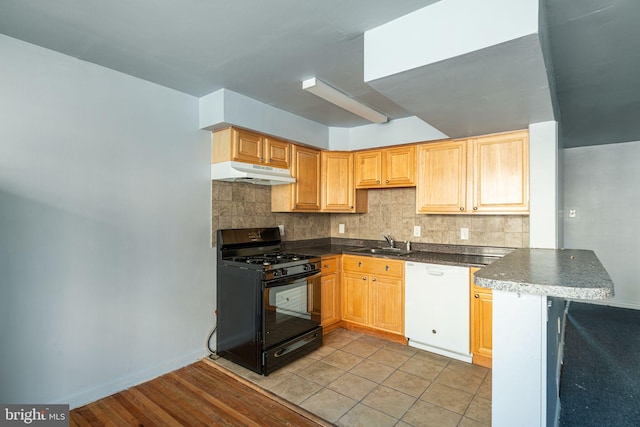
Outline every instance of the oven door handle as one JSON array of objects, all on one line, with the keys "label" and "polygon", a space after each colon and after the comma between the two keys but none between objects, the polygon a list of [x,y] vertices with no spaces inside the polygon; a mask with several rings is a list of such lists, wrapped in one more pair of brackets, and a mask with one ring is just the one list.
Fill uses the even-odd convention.
[{"label": "oven door handle", "polygon": [[313,335],[302,340],[296,342],[289,346],[283,348],[274,353],[274,357],[278,358],[283,356],[314,341],[318,338],[318,332]]}]

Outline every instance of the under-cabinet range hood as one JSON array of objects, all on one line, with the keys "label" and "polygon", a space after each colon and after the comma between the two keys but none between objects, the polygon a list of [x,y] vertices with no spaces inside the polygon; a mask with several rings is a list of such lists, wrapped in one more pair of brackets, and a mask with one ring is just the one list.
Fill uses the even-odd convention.
[{"label": "under-cabinet range hood", "polygon": [[291,175],[290,170],[254,164],[245,163],[233,161],[211,164],[211,174],[212,180],[235,182],[247,182],[262,185],[277,185],[294,183],[295,179]]}]

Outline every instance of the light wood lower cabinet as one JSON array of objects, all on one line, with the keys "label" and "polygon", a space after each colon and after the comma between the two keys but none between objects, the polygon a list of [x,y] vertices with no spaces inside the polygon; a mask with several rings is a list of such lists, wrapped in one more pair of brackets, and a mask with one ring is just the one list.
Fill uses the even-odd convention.
[{"label": "light wood lower cabinet", "polygon": [[321,261],[321,325],[325,334],[339,327],[341,319],[341,309],[340,272],[341,256],[333,256],[329,257],[323,257]]},{"label": "light wood lower cabinet", "polygon": [[345,326],[356,325],[369,329],[386,333],[388,337],[397,341],[405,341],[404,336],[404,262],[400,261],[378,258],[343,255],[342,291],[342,318]]},{"label": "light wood lower cabinet", "polygon": [[471,268],[470,273],[471,300],[470,303],[471,310],[470,315],[471,322],[470,329],[471,333],[470,336],[471,340],[470,345],[473,358],[473,363],[479,365],[491,368],[492,364],[492,293],[491,289],[479,287],[474,284],[473,275],[480,268]]}]

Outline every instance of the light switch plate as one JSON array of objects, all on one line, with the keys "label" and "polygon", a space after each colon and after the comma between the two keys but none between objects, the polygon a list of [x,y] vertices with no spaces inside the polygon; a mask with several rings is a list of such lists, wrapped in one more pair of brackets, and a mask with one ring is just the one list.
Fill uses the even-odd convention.
[{"label": "light switch plate", "polygon": [[285,232],[284,234],[284,225],[278,225],[278,227],[280,231],[280,235],[283,236],[284,236]]},{"label": "light switch plate", "polygon": [[413,236],[416,237],[420,237],[421,235],[421,226],[414,226]]},{"label": "light switch plate", "polygon": [[344,234],[345,232],[345,224],[339,224],[339,232],[340,234]]}]

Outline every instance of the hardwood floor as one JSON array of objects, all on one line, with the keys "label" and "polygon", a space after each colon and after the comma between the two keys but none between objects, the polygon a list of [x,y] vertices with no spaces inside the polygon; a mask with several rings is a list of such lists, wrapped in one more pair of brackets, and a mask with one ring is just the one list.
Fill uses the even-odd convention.
[{"label": "hardwood floor", "polygon": [[304,426],[315,427],[328,424],[314,415],[303,410],[299,410],[276,397],[267,395],[258,389],[229,375],[210,363],[201,361],[82,407],[72,410],[70,414],[70,426],[242,426]]}]

